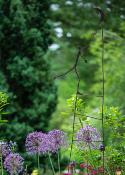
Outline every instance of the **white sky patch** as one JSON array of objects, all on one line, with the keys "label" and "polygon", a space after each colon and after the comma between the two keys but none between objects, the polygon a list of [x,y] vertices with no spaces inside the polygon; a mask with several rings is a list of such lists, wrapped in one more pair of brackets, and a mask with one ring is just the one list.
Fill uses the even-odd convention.
[{"label": "white sky patch", "polygon": [[85,6],[83,7],[90,8],[92,5],[92,3],[88,3],[90,2],[82,4]]},{"label": "white sky patch", "polygon": [[68,37],[72,37],[72,35],[69,31],[66,35]]},{"label": "white sky patch", "polygon": [[61,47],[57,44],[55,43],[53,43],[53,44],[49,46],[49,50],[54,51],[55,51]]},{"label": "white sky patch", "polygon": [[80,1],[77,6],[80,7],[84,6],[83,5],[82,1],[81,3]]},{"label": "white sky patch", "polygon": [[125,16],[124,15],[120,15],[121,20],[122,19],[125,19]]},{"label": "white sky patch", "polygon": [[106,8],[107,10],[107,11],[111,12],[111,9],[110,8]]},{"label": "white sky patch", "polygon": [[57,11],[59,9],[59,5],[57,4],[52,4],[50,7],[52,11]]},{"label": "white sky patch", "polygon": [[61,38],[63,35],[63,29],[61,27],[57,27],[54,29],[57,37]]},{"label": "white sky patch", "polygon": [[120,8],[120,10],[124,10],[124,8]]},{"label": "white sky patch", "polygon": [[64,3],[67,5],[72,5],[74,3],[72,1],[68,0]]},{"label": "white sky patch", "polygon": [[111,1],[107,0],[106,2],[107,4],[111,4]]}]

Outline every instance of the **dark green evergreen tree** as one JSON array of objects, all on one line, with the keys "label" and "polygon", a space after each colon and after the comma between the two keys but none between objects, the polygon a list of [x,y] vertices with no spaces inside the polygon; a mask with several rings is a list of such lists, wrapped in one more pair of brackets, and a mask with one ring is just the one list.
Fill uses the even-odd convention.
[{"label": "dark green evergreen tree", "polygon": [[43,0],[41,1],[37,0],[0,0],[0,19],[1,23],[0,28],[0,71],[0,82],[1,80],[0,88],[3,89],[4,88],[10,94],[11,98],[11,110],[10,108],[11,113],[8,117],[9,121],[9,125],[2,126],[0,133],[0,136],[7,139],[12,139],[18,142],[20,151],[24,150],[24,147],[23,147],[26,135],[34,130],[47,130],[48,124],[52,113],[55,109],[56,103],[56,89],[51,75],[50,62],[47,58],[44,57],[47,51],[49,44],[51,44],[50,31],[50,27],[48,23],[49,7],[49,0]]}]

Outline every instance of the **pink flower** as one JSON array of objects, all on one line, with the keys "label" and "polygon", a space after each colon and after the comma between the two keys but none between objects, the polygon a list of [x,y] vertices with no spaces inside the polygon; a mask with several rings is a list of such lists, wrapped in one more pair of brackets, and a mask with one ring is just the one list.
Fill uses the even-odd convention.
[{"label": "pink flower", "polygon": [[93,168],[90,164],[89,166],[88,164],[87,169],[91,171],[92,169],[93,171]]},{"label": "pink flower", "polygon": [[88,166],[84,163],[81,163],[80,166],[80,168],[86,168]]},{"label": "pink flower", "polygon": [[98,170],[99,173],[103,173],[104,172],[104,168],[103,167],[99,167]]},{"label": "pink flower", "polygon": [[91,173],[91,175],[97,175],[98,171],[97,173],[97,170],[92,170]]}]

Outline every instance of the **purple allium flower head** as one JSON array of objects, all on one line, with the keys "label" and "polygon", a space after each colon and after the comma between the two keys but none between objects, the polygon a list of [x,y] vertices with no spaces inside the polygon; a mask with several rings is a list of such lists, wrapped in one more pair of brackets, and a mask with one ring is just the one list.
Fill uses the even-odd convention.
[{"label": "purple allium flower head", "polygon": [[105,151],[105,146],[102,144],[99,145],[99,150],[101,151]]},{"label": "purple allium flower head", "polygon": [[43,154],[47,152],[48,151],[47,140],[47,135],[41,132],[33,132],[29,134],[28,135],[26,139],[25,145],[26,147],[26,151],[30,154],[32,154],[43,153]]},{"label": "purple allium flower head", "polygon": [[0,142],[0,155],[3,157],[1,158],[5,158],[9,153],[10,155],[11,149],[11,148],[7,142],[1,141]]},{"label": "purple allium flower head", "polygon": [[60,148],[65,147],[67,146],[67,142],[66,135],[63,131],[59,130],[53,130],[48,133],[48,138],[49,142],[47,143],[49,143],[48,148],[50,152],[57,152]]},{"label": "purple allium flower head", "polygon": [[96,128],[91,127],[91,126],[88,125],[86,126],[85,127],[80,129],[77,133],[76,135],[76,139],[78,147],[82,150],[83,149],[90,148],[94,149],[98,149],[99,142],[101,142],[101,138],[99,133],[97,132]]},{"label": "purple allium flower head", "polygon": [[24,159],[17,153],[10,153],[6,158],[4,162],[4,167],[10,175],[13,175],[21,173],[23,170]]}]

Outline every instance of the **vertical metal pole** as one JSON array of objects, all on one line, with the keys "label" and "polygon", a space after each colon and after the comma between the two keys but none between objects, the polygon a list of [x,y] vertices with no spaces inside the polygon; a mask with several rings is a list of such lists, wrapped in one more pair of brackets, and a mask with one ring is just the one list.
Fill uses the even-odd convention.
[{"label": "vertical metal pole", "polygon": [[[102,21],[101,27],[102,29],[101,30],[102,44],[102,57],[101,55],[102,59],[101,57],[102,65],[102,140],[104,148],[102,153],[103,155],[102,154],[103,158],[103,169],[105,169],[105,147],[104,136],[105,138],[104,133],[104,109],[105,95],[105,80],[104,65],[104,21]],[[105,174],[105,172],[102,173]]]}]

